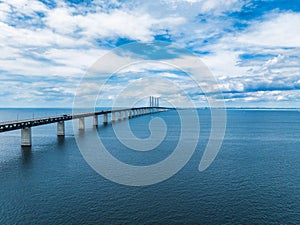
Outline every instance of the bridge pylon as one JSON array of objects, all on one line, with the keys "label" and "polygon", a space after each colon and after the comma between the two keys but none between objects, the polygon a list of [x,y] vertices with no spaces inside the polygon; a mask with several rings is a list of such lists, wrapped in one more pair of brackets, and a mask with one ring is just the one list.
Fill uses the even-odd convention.
[{"label": "bridge pylon", "polygon": [[149,102],[149,106],[152,107],[159,107],[159,98],[158,98],[151,96],[150,95]]}]

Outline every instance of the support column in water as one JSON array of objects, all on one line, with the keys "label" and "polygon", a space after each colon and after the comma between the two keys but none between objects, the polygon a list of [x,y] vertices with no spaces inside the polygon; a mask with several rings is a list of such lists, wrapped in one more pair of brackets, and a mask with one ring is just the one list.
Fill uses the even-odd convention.
[{"label": "support column in water", "polygon": [[111,121],[114,122],[115,122],[115,112],[112,112],[111,115]]},{"label": "support column in water", "polygon": [[79,130],[84,130],[85,128],[85,119],[86,118],[82,117],[80,118],[79,119]]},{"label": "support column in water", "polygon": [[26,127],[22,129],[21,130],[21,146],[30,146],[32,145],[31,128],[32,127]]},{"label": "support column in water", "polygon": [[57,136],[65,136],[65,125],[64,121],[59,121],[57,124]]},{"label": "support column in water", "polygon": [[108,114],[106,113],[104,114],[103,115],[103,123],[104,125],[108,124]]},{"label": "support column in water", "polygon": [[128,118],[130,118],[131,114],[131,110],[128,110],[127,113]]},{"label": "support column in water", "polygon": [[94,115],[93,122],[93,126],[98,126],[98,115]]}]

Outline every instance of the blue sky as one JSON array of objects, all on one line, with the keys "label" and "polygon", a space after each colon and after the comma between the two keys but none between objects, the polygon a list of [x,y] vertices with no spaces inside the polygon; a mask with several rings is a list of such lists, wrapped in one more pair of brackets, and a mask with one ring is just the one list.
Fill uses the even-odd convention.
[{"label": "blue sky", "polygon": [[[209,69],[217,80],[227,106],[244,107],[300,107],[300,1],[294,0],[159,0],[147,1],[135,0],[105,1],[101,0],[71,1],[47,0],[0,0],[0,43],[1,47],[0,58],[0,107],[72,107],[73,99],[80,81],[94,62],[113,49],[127,43],[137,42],[148,43],[157,40],[172,43],[195,54]],[[161,96],[175,105],[184,102],[183,94],[170,87],[163,79],[169,79],[186,91],[199,107],[205,105],[203,94],[182,72],[158,64],[136,65],[112,77],[102,94],[100,104],[110,105],[119,93],[130,83],[137,82],[133,92],[128,93],[128,98],[139,98],[139,94]],[[162,60],[168,56],[158,52],[156,55],[152,54],[153,60]],[[91,84],[90,91],[99,91],[99,86]],[[151,77],[159,78],[155,83]],[[110,61],[117,63],[117,57]]]}]

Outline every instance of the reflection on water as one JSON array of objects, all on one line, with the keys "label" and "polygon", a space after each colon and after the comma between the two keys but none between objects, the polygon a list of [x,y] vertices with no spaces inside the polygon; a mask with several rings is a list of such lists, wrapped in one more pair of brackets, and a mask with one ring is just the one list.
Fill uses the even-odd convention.
[{"label": "reflection on water", "polygon": [[26,164],[30,164],[32,159],[32,152],[31,147],[23,146],[21,148],[22,159],[22,163],[25,165]]},{"label": "reflection on water", "polygon": [[63,136],[57,136],[57,145],[59,148],[63,148],[64,144],[65,144],[65,137]]}]

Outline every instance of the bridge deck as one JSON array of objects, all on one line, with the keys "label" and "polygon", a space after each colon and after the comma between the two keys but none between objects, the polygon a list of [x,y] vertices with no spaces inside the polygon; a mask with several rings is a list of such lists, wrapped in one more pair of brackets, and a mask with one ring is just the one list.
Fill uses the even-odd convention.
[{"label": "bridge deck", "polygon": [[108,110],[104,110],[95,112],[91,112],[78,114],[68,114],[57,116],[53,116],[41,118],[30,119],[13,121],[3,122],[0,123],[0,133],[3,132],[15,130],[20,129],[22,129],[26,127],[30,127],[43,125],[47,124],[54,123],[61,121],[65,121],[85,117],[91,117],[91,116],[107,114],[111,113],[120,112],[128,110],[149,109],[171,109],[173,108],[159,107],[139,107],[137,108],[128,108],[122,109]]}]

